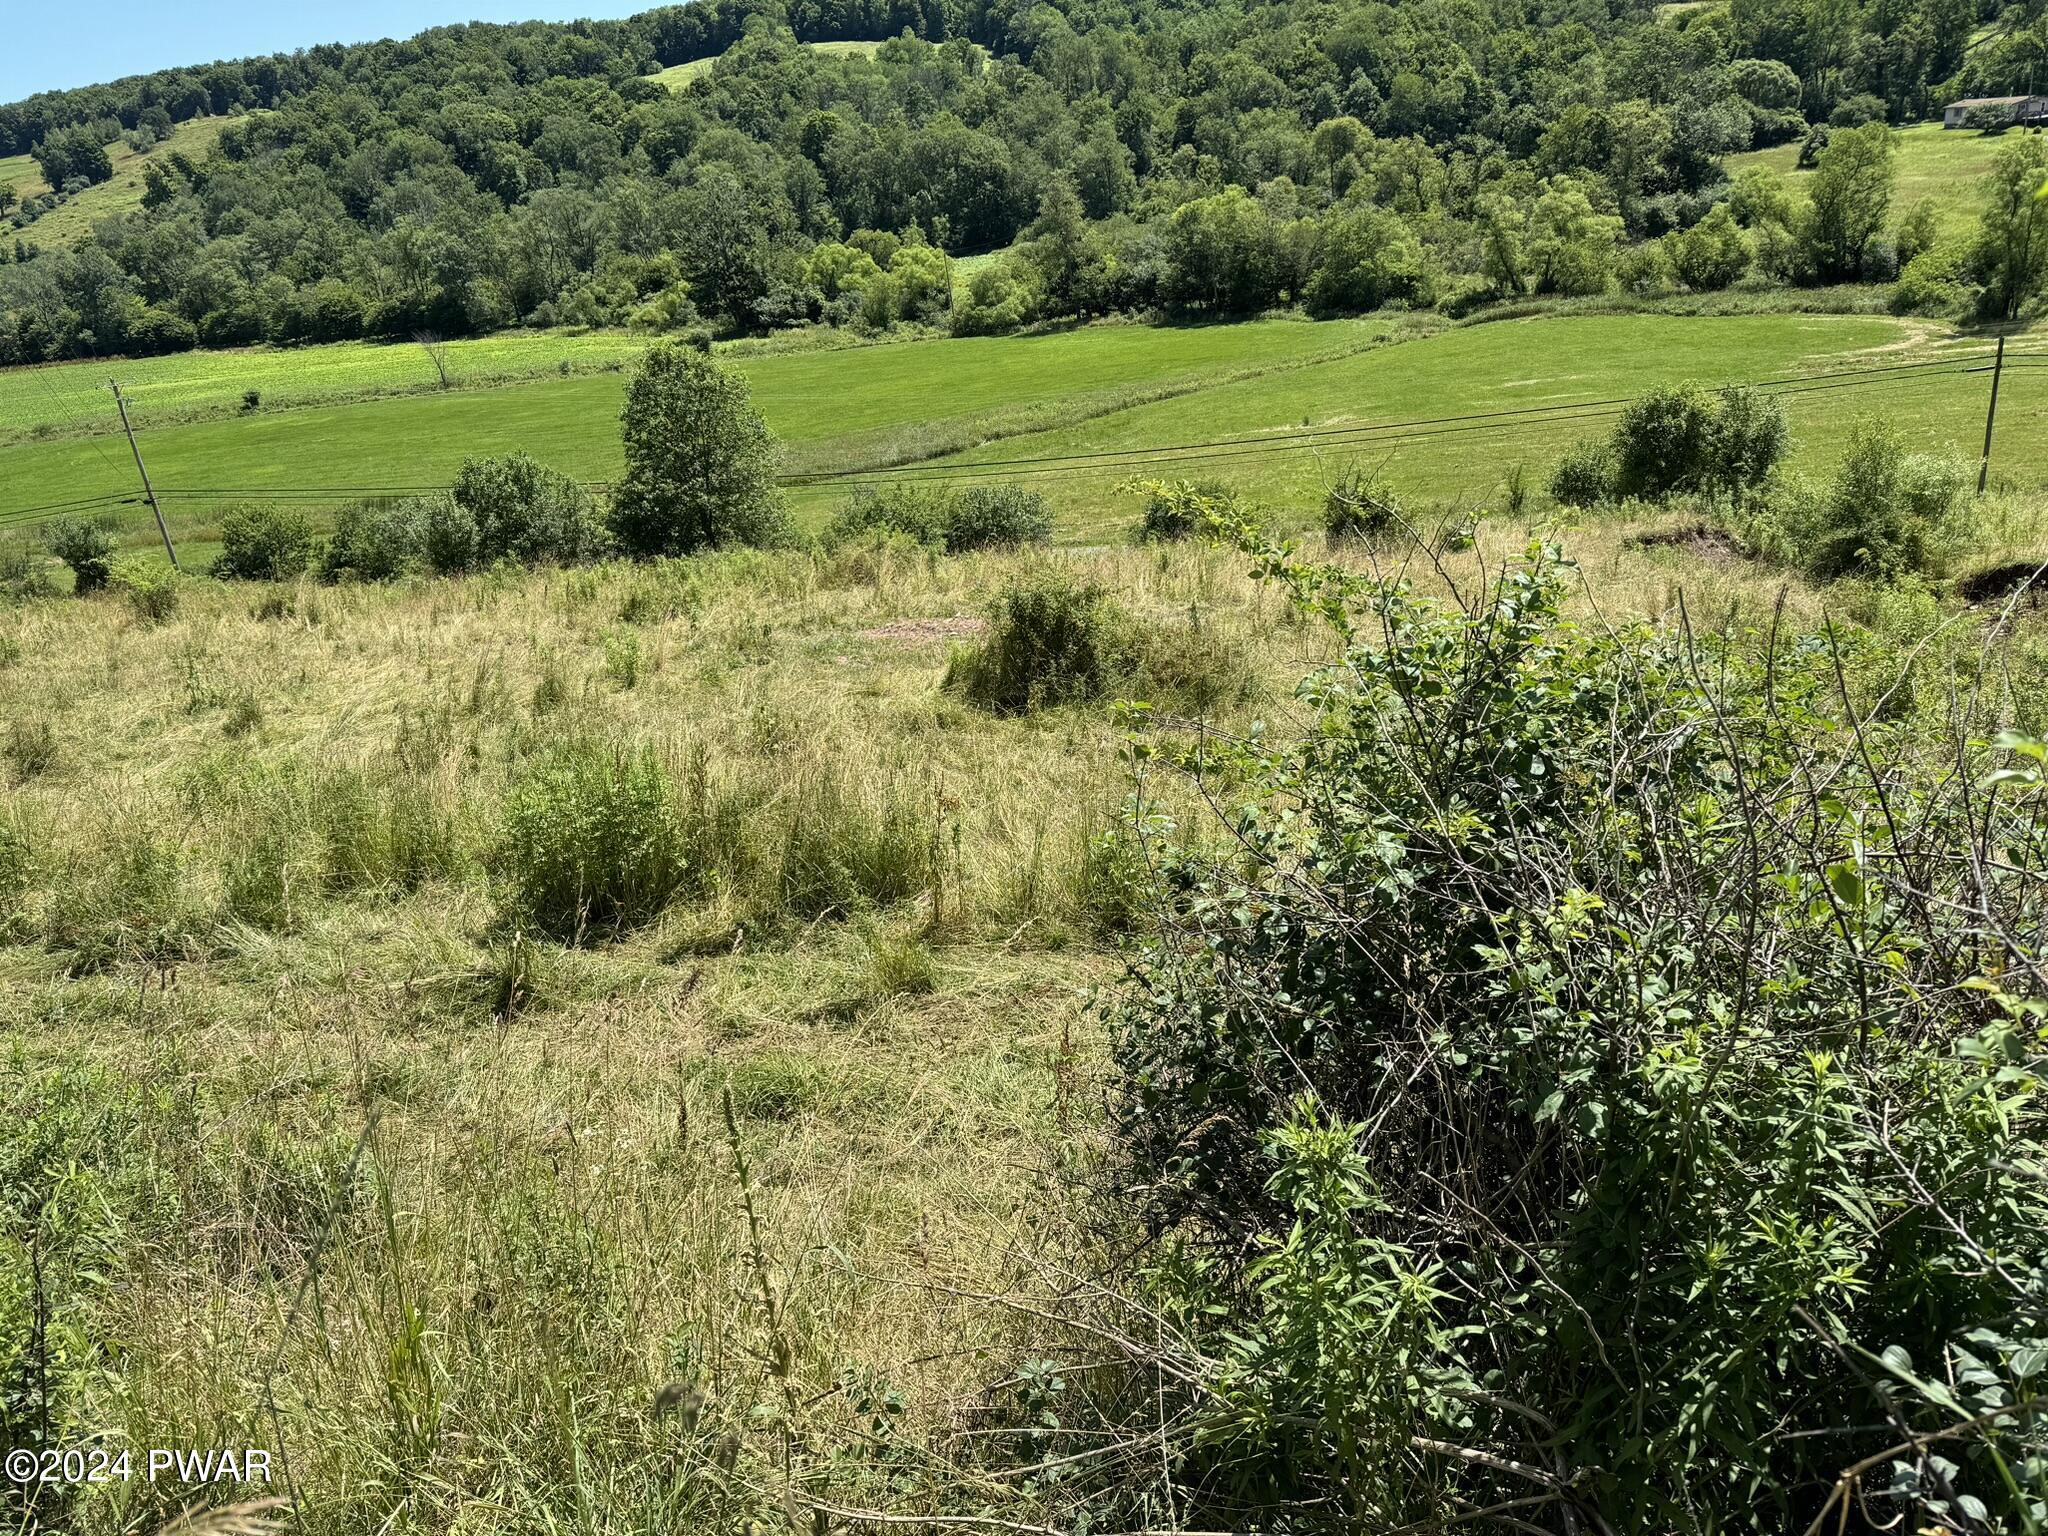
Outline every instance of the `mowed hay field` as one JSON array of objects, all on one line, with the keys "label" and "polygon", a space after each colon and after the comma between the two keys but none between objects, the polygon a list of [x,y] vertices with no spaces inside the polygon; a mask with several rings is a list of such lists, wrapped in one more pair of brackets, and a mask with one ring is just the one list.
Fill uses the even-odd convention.
[{"label": "mowed hay field", "polygon": [[[731,352],[769,426],[787,443],[798,512],[815,523],[865,474],[882,471],[1017,476],[1052,496],[1069,540],[1100,539],[1130,514],[1116,486],[1149,475],[1218,476],[1282,508],[1307,502],[1350,463],[1379,469],[1407,495],[1489,499],[1515,463],[1538,480],[1569,442],[1606,428],[1604,417],[1501,416],[1478,422],[1448,419],[1619,400],[1664,383],[1782,381],[1923,363],[1947,363],[1941,372],[1858,375],[1853,383],[1788,396],[1800,468],[1830,465],[1857,414],[1876,410],[1900,417],[1917,443],[1976,455],[1989,380],[1957,370],[1988,359],[1988,343],[1921,321],[1862,315],[1556,314],[1448,328],[1434,317],[1386,316],[1337,323],[1282,320],[1204,327],[1095,326],[1020,337],[905,341],[839,350]],[[203,534],[237,490],[332,489],[337,500],[379,488],[445,486],[467,455],[524,450],[578,478],[600,483],[618,474],[622,375],[600,371],[515,384],[218,417],[144,431],[142,446],[179,527]],[[0,449],[0,521],[69,499],[135,489],[124,441],[107,433],[16,442]],[[2010,370],[2001,406],[1999,473],[2024,486],[2048,473],[2048,417],[2031,373]],[[0,416],[82,411],[96,384],[87,368],[0,373]],[[233,397],[232,373],[211,357],[190,363],[208,382],[180,385],[176,359],[154,366],[163,393]],[[414,370],[424,361],[403,347],[350,350]],[[289,355],[250,353],[252,371],[291,365]],[[1434,424],[1391,433],[1355,429],[1400,422]]]},{"label": "mowed hay field", "polygon": [[[0,608],[0,822],[31,855],[0,936],[0,1151],[11,1174],[52,1182],[63,1241],[43,1257],[53,1336],[121,1345],[67,1355],[44,1389],[57,1423],[91,1425],[106,1444],[269,1447],[308,1533],[781,1529],[792,1465],[807,1488],[858,1508],[917,1502],[925,1431],[1029,1423],[1034,1322],[985,1299],[1067,1245],[1060,1189],[1093,1155],[1105,1041],[1090,993],[1115,981],[1127,866],[1107,835],[1127,788],[1115,720],[1099,705],[999,721],[943,690],[949,644],[968,636],[984,597],[1049,557],[1109,587],[1159,635],[1235,678],[1210,715],[1222,729],[1289,717],[1288,687],[1328,644],[1227,552],[1184,546],[944,560],[907,550],[757,555],[354,588],[190,585],[176,614],[151,627],[112,597]],[[695,856],[720,872],[643,929],[581,950],[530,938],[501,918],[500,827],[509,787],[568,740],[651,756],[679,789]],[[1578,533],[1583,614],[1690,613],[1737,628],[1768,622],[1782,573],[1635,547],[1612,519]],[[26,1527],[112,1533],[152,1527],[201,1491],[218,1504],[236,1488],[133,1480],[50,1495]],[[1421,583],[1466,579],[1511,554],[1528,530],[1500,525]],[[976,1495],[987,1518],[1031,1518],[1029,1486],[1012,1480]],[[1811,624],[1821,599],[1793,581],[1785,620]],[[2038,503],[2001,508],[2024,538],[2039,535]]]}]

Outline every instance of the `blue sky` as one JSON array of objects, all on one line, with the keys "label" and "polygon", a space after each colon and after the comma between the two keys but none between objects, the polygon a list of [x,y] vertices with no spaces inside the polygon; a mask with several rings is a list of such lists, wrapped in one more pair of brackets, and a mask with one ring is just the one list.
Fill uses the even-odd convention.
[{"label": "blue sky", "polygon": [[101,0],[89,5],[63,0],[12,0],[0,50],[0,102],[14,101],[41,90],[80,86],[160,69],[334,42],[408,36],[432,26],[468,21],[560,20],[583,16],[620,17],[650,8],[660,0],[280,0]]}]

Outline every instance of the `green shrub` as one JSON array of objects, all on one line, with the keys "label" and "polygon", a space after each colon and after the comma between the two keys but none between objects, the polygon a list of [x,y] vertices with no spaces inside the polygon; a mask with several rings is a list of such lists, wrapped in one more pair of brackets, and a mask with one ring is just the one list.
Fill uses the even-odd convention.
[{"label": "green shrub", "polygon": [[605,529],[592,498],[578,483],[523,454],[465,459],[453,489],[453,504],[475,524],[475,562],[483,564],[506,560],[528,565],[547,563],[573,564],[597,557],[606,545]]},{"label": "green shrub", "polygon": [[98,521],[67,517],[54,520],[44,529],[44,542],[51,554],[73,571],[75,592],[82,596],[106,589],[112,578],[113,539],[109,527]]},{"label": "green shrub", "polygon": [[1052,517],[1044,494],[1017,486],[976,487],[970,487],[951,498],[944,527],[946,549],[951,553],[1047,542],[1052,534]]},{"label": "green shrub", "polygon": [[1970,518],[1966,499],[1967,471],[1954,456],[1907,452],[1896,426],[1869,418],[1851,429],[1849,452],[1827,489],[1809,502],[1795,531],[1807,571],[1821,580],[1859,574],[1885,580],[1942,574],[1968,537]]},{"label": "green shrub", "polygon": [[826,532],[826,543],[837,548],[878,531],[901,533],[925,545],[944,546],[952,498],[944,486],[907,483],[859,486],[832,517]]},{"label": "green shrub", "polygon": [[1332,539],[1380,539],[1404,527],[1401,504],[1389,486],[1373,474],[1354,467],[1343,474],[1326,492],[1323,510],[1323,527]]},{"label": "green shrub", "polygon": [[[1253,1507],[1272,1530],[1437,1529],[1542,1488],[1562,1503],[1538,1528],[1655,1532],[1831,1530],[1844,1466],[1893,1463],[1842,1522],[1937,1525],[1929,1510],[1972,1508],[1972,1529],[2024,1530],[2041,1440],[2026,1417],[1978,1418],[2030,1388],[2048,1254],[2048,1189],[2034,1173],[2048,1120],[2031,883],[1983,878],[2048,860],[2038,742],[1992,753],[1972,719],[1930,755],[1923,731],[1862,722],[1852,749],[1835,708],[1837,647],[1815,636],[1755,649],[1566,621],[1567,568],[1541,547],[1455,604],[1248,544],[1340,653],[1299,689],[1310,716],[1285,740],[1259,736],[1204,756],[1198,793],[1228,782],[1207,835],[1161,848],[1148,950],[1114,1007],[1116,1189],[1141,1192],[1118,1216],[1155,1235],[1145,1301],[1191,1333],[1128,1380],[1190,1382],[1116,1421],[1134,1435],[1188,1414],[1174,1475],[1182,1524],[1201,1528]],[[1940,1464],[1898,1445],[1941,1431]],[[1975,788],[1993,772],[2010,788],[1990,804]]]},{"label": "green shrub", "polygon": [[[1653,390],[1630,404],[1615,425],[1606,454],[1614,469],[1607,495],[1659,500],[1678,494],[1709,492],[1742,496],[1768,481],[1790,444],[1782,403],[1751,389],[1730,388],[1710,396],[1691,384]],[[1584,497],[1591,487],[1590,459],[1573,462],[1568,487],[1575,497]],[[1591,505],[1582,499],[1569,504]]]},{"label": "green shrub", "polygon": [[430,507],[453,505],[444,498],[430,500],[410,498],[394,501],[369,501],[350,504],[341,510],[323,556],[321,574],[324,580],[390,581],[416,569],[426,555],[426,521]]},{"label": "green shrub", "polygon": [[311,524],[302,510],[288,504],[244,504],[231,507],[223,516],[221,530],[222,551],[212,563],[212,575],[221,580],[289,581],[303,574],[314,560],[315,542]]},{"label": "green shrub", "polygon": [[992,613],[988,635],[981,643],[954,654],[945,681],[975,704],[999,714],[1020,714],[1048,706],[1099,699],[1132,677],[1137,660],[1129,617],[1098,587],[1057,566],[1047,566],[1017,581],[1000,596]]},{"label": "green shrub", "polygon": [[480,534],[475,516],[451,497],[432,497],[417,504],[420,549],[428,567],[438,575],[456,575],[474,569],[480,562]]},{"label": "green shrub", "polygon": [[1893,313],[1932,316],[1954,316],[1969,302],[1971,289],[1970,274],[1972,252],[1966,243],[1952,242],[1934,245],[1911,258],[1902,270],[1891,294],[1890,307]]},{"label": "green shrub", "polygon": [[1197,482],[1177,481],[1156,483],[1147,487],[1147,497],[1138,532],[1140,542],[1176,542],[1199,534],[1213,514],[1235,506],[1235,492],[1223,481],[1210,479]]},{"label": "green shrub", "polygon": [[111,580],[127,600],[132,610],[147,624],[154,625],[168,622],[178,611],[182,594],[182,579],[176,569],[148,559],[131,559],[116,563]]},{"label": "green shrub", "polygon": [[501,918],[509,926],[573,944],[620,933],[652,920],[685,885],[690,875],[685,834],[668,777],[650,751],[631,752],[585,738],[554,748],[524,771],[507,796],[501,827],[488,861],[498,888]]},{"label": "green shrub", "polygon": [[878,530],[902,533],[924,544],[941,546],[951,553],[1045,542],[1051,537],[1052,518],[1043,494],[1015,486],[975,487],[959,492],[940,486],[902,484],[859,488],[837,512],[827,530],[827,542],[837,547]]},{"label": "green shrub", "polygon": [[1729,287],[1746,273],[1753,257],[1746,238],[1726,203],[1717,204],[1699,224],[1666,238],[1672,269],[1679,280],[1695,291],[1715,291]]}]

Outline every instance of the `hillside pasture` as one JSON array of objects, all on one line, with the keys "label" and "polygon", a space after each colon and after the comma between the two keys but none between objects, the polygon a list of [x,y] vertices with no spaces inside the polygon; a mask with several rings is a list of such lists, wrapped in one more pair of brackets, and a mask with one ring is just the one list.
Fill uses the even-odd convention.
[{"label": "hillside pasture", "polygon": [[[1965,237],[1974,231],[1982,197],[1982,181],[2005,137],[1961,129],[1949,130],[1934,122],[1897,129],[1893,135],[1896,177],[1891,204],[1893,222],[1925,199],[1933,204],[1939,231],[1944,238]],[[1796,142],[1728,157],[1726,164],[1731,178],[1747,166],[1759,165],[1783,175],[1800,198],[1807,197],[1807,184],[1813,173],[1796,167],[1800,145]]]},{"label": "hillside pasture", "polygon": [[[714,55],[669,66],[648,77],[672,91],[677,91],[709,73],[720,57]],[[876,40],[849,40],[810,43],[805,45],[820,55],[839,57],[855,56],[870,57],[883,44]]]},{"label": "hillside pasture", "polygon": [[[106,146],[115,173],[109,181],[90,186],[13,232],[15,236],[48,247],[73,247],[90,235],[96,222],[141,208],[145,187],[145,166],[176,151],[196,161],[210,151],[230,118],[202,117],[175,125],[170,136],[145,152],[138,153],[121,140]],[[34,193],[22,182],[20,169],[12,173],[24,198],[48,190],[31,158],[15,157],[0,162],[0,176],[9,175],[9,167],[23,165],[34,178]]]}]

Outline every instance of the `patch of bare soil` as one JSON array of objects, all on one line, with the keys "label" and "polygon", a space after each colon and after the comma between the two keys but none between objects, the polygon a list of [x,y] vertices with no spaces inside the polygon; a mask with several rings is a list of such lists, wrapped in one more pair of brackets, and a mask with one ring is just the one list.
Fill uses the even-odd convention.
[{"label": "patch of bare soil", "polygon": [[894,621],[862,631],[862,638],[912,644],[926,644],[946,640],[967,638],[984,632],[987,626],[983,619],[969,616],[904,620]]},{"label": "patch of bare soil", "polygon": [[2048,584],[2048,563],[2041,560],[2023,560],[2003,564],[1968,574],[1956,582],[1956,593],[1964,602],[1972,604],[2003,600],[2024,589],[2024,600],[2028,607],[2039,607]]}]

